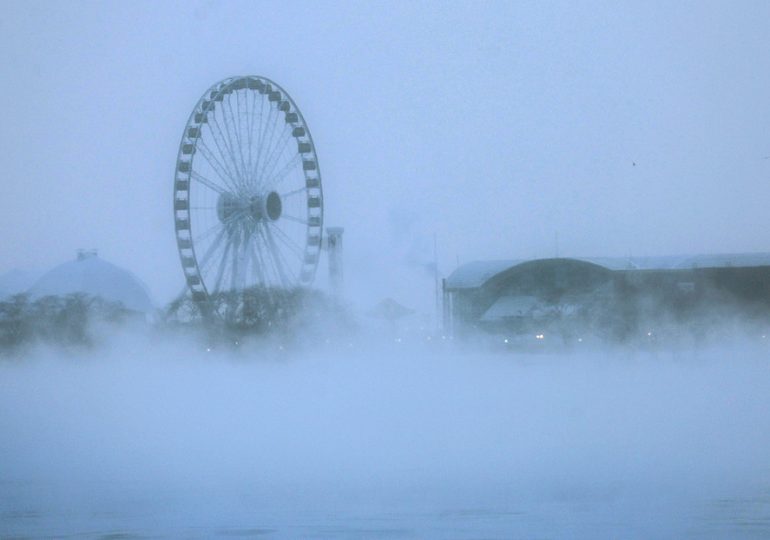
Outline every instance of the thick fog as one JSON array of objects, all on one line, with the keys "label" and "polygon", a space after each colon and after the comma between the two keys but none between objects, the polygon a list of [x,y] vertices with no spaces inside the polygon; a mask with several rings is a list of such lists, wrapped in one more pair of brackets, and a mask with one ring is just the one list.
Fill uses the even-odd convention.
[{"label": "thick fog", "polygon": [[[764,538],[770,536],[770,369],[765,312],[699,340],[656,342],[651,331],[634,345],[579,340],[568,346],[515,346],[501,335],[456,337],[440,325],[436,284],[461,264],[475,260],[678,255],[765,252],[770,165],[770,4],[764,2],[590,3],[456,2],[195,2],[5,2],[0,20],[0,101],[0,301],[29,287],[47,270],[88,249],[146,283],[155,310],[130,318],[109,299],[92,305],[88,298],[9,300],[0,311],[0,537],[85,538]],[[333,296],[324,257],[315,279],[317,312],[286,315],[282,329],[229,335],[184,320],[185,311],[165,310],[186,286],[174,232],[173,183],[180,138],[198,99],[213,83],[234,75],[260,75],[278,82],[299,106],[313,135],[323,182],[324,226],[344,226],[344,283],[339,297]],[[383,305],[406,313],[401,321],[375,317]],[[672,322],[648,305],[652,320]]]},{"label": "thick fog", "polygon": [[206,351],[185,343],[131,338],[103,352],[66,357],[42,350],[20,362],[0,364],[0,413],[2,489],[0,527],[6,534],[199,537],[245,535],[271,531],[275,537],[356,538],[595,537],[654,538],[711,537],[750,538],[767,536],[770,499],[767,449],[770,442],[770,375],[766,348],[748,347],[670,353],[619,351],[565,355],[468,353],[441,347],[379,343],[357,344],[344,350],[319,344],[286,357],[269,348],[234,356]]}]

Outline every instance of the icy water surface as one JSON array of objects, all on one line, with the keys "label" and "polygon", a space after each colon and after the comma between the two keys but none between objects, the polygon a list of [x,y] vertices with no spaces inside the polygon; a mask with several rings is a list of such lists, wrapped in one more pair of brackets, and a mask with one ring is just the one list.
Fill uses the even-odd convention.
[{"label": "icy water surface", "polygon": [[326,349],[274,357],[259,348],[235,358],[180,344],[150,344],[126,341],[109,352],[83,354],[40,352],[0,364],[0,538],[49,538],[768,538],[770,527],[770,354],[756,345],[680,352],[593,351],[558,354],[476,353],[405,346],[353,348],[341,353]]}]

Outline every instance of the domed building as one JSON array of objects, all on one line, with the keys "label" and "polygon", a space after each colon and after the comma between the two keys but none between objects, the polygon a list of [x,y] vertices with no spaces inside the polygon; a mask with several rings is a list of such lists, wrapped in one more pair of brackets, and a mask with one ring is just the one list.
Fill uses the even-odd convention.
[{"label": "domed building", "polygon": [[32,300],[48,296],[64,296],[78,293],[101,298],[108,301],[121,303],[125,309],[140,313],[148,314],[153,311],[154,307],[146,287],[139,279],[130,272],[100,258],[95,250],[79,250],[76,259],[57,266],[38,279],[28,292]]}]

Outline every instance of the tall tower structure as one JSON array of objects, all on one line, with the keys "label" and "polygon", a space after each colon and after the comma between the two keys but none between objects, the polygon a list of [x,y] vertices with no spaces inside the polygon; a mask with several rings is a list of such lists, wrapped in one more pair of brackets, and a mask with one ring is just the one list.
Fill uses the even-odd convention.
[{"label": "tall tower structure", "polygon": [[329,275],[329,279],[332,290],[335,295],[339,296],[342,292],[344,274],[343,269],[343,236],[344,228],[340,227],[327,227],[326,234]]}]

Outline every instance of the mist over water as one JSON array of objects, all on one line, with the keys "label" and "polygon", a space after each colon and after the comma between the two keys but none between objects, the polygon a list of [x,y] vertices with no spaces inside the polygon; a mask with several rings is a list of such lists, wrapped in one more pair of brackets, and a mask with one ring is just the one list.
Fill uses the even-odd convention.
[{"label": "mist over water", "polygon": [[[511,338],[515,326],[482,320],[492,333],[461,343],[425,337],[440,318],[441,280],[471,261],[586,259],[649,260],[746,253],[766,270],[769,154],[770,2],[340,2],[209,0],[150,2],[7,2],[0,16],[0,99],[6,105],[0,131],[0,299],[30,290],[47,269],[71,268],[73,255],[117,267],[148,286],[140,314],[124,313],[122,295],[93,303],[80,290],[46,289],[57,298],[11,297],[0,315],[0,539],[9,538],[500,538],[770,538],[770,349],[768,273],[728,273],[728,289],[741,291],[733,313],[720,295],[701,295],[695,263],[684,280],[629,279],[629,310],[605,290],[528,306],[545,316]],[[236,215],[273,222],[294,216],[293,189],[236,196],[231,186],[207,198],[210,215],[200,223],[184,211],[199,206],[194,186],[213,179],[192,166],[203,164],[207,127],[224,119],[225,102],[240,139],[241,115],[262,144],[271,118],[287,130],[289,114],[306,121],[307,136],[287,135],[293,153],[317,157],[295,162],[318,224],[344,228],[340,288],[324,251],[308,298],[318,300],[316,312],[298,312],[304,298],[256,288],[240,299],[241,328],[223,330],[231,344],[213,346],[200,336],[195,306],[177,300],[186,283],[213,293],[226,321],[234,312],[222,275],[237,283],[236,256],[227,273],[229,250],[210,260],[220,278],[192,276],[188,249],[206,258],[202,235]],[[234,86],[219,86],[206,113],[200,97],[218,81],[247,76],[249,92],[264,77],[281,86],[276,116],[241,107]],[[225,145],[234,172],[256,140]],[[494,299],[501,309],[535,293],[528,287]],[[257,154],[257,174],[272,155],[273,129]],[[530,345],[559,334],[565,350]],[[301,240],[321,248],[320,225]],[[389,307],[378,328],[367,328],[381,306]],[[605,337],[641,348],[594,345]],[[159,310],[152,324],[144,324],[149,303]],[[274,192],[283,197],[280,212],[267,200]],[[655,302],[633,293],[636,287],[654,292]],[[322,296],[331,290],[349,312]],[[297,263],[307,270],[308,253],[300,249]],[[394,333],[403,320],[413,325],[409,333]],[[540,327],[552,319],[575,326]]]},{"label": "mist over water", "polygon": [[770,371],[767,348],[756,344],[674,352],[622,350],[561,353],[470,352],[447,346],[367,340],[316,345],[289,353],[264,344],[236,352],[209,351],[195,343],[178,340],[125,336],[94,352],[70,353],[39,349],[22,360],[0,362],[0,534],[36,537],[220,537],[265,535],[278,538],[551,538],[568,536],[616,538],[755,538],[770,535],[770,418]]}]

